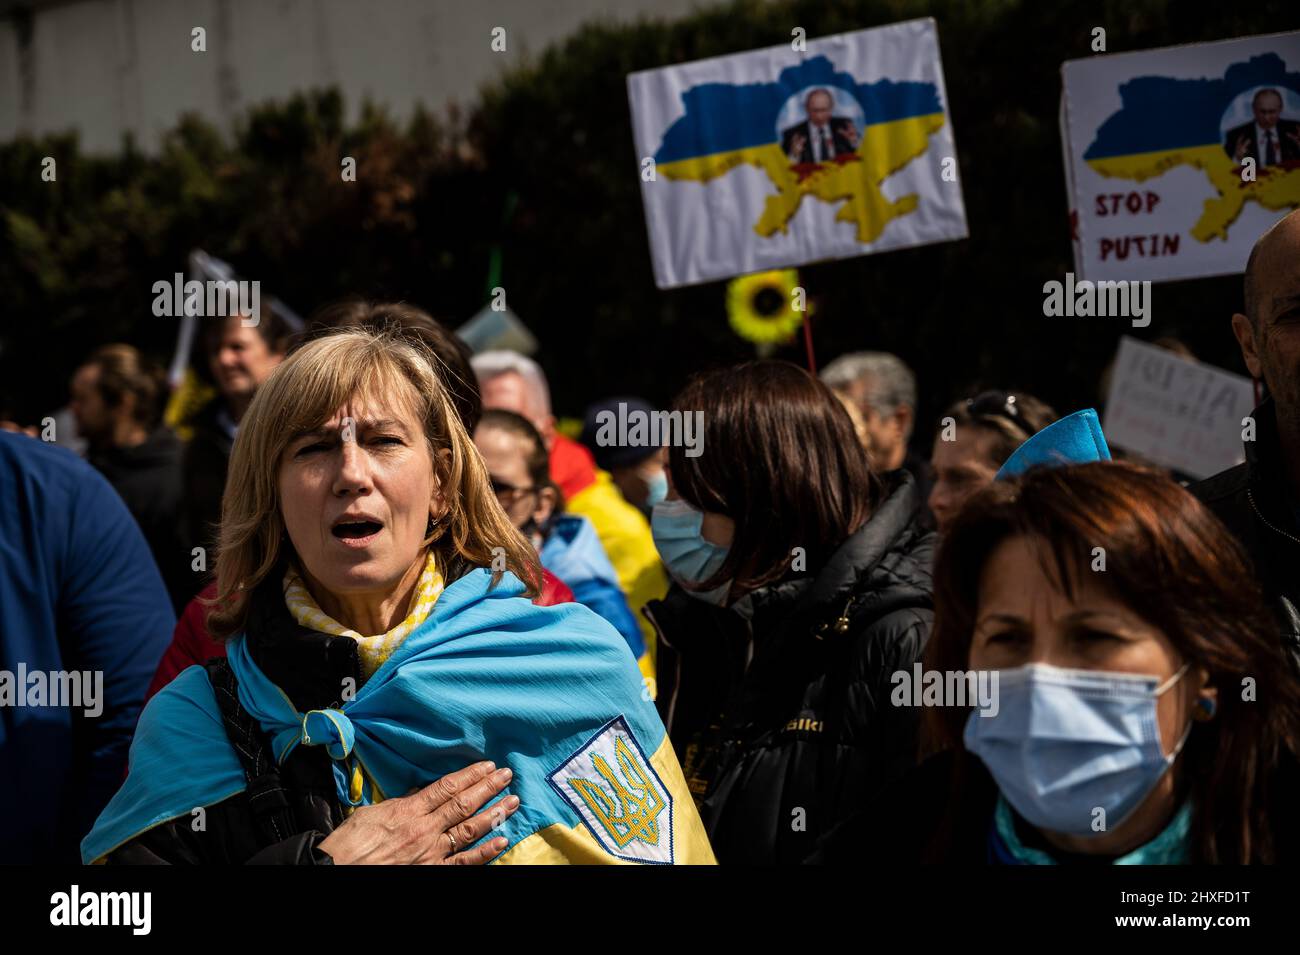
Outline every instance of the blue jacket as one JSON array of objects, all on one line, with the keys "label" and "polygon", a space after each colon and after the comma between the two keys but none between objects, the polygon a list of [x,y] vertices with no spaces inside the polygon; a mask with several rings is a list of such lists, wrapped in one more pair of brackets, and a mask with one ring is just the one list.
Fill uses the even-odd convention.
[{"label": "blue jacket", "polygon": [[[0,863],[76,862],[78,844],[122,781],[128,749],[148,683],[170,639],[176,618],[160,575],[139,528],[116,492],[99,473],[68,451],[24,435],[0,431]],[[56,700],[48,676],[53,671],[89,672],[90,676],[64,682]]]},{"label": "blue jacket", "polygon": [[551,519],[548,534],[539,555],[543,567],[570,587],[578,601],[605,619],[623,636],[635,657],[640,660],[646,651],[643,635],[620,587],[617,575],[590,521],[580,515],[563,513]]}]

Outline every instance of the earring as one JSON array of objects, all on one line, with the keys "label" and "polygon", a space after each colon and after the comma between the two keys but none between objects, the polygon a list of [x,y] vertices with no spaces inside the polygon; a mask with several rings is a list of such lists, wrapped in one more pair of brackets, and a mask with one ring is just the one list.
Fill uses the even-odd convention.
[{"label": "earring", "polygon": [[425,536],[428,537],[432,535],[436,526],[436,522],[432,514],[430,514],[427,523]]},{"label": "earring", "polygon": [[1198,712],[1194,714],[1196,718],[1202,721],[1207,721],[1213,719],[1217,711],[1217,702],[1212,698],[1202,697],[1197,702],[1197,708]]}]

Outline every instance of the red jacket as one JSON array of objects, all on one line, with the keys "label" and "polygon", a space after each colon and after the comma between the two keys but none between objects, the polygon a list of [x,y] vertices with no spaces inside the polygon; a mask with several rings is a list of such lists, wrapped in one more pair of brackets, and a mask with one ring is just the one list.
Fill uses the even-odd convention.
[{"label": "red jacket", "polygon": [[557,432],[550,453],[549,463],[551,479],[559,488],[566,502],[595,481],[595,467],[594,458],[589,450],[579,443]]},{"label": "red jacket", "polygon": [[[203,602],[213,600],[217,593],[216,583],[211,583],[187,604],[176,625],[171,642],[164,654],[145,696],[146,702],[184,670],[193,665],[203,665],[208,659],[226,656],[225,645],[210,636],[206,627],[207,605]],[[547,571],[543,570],[543,584],[540,595],[533,602],[541,607],[576,601],[574,595],[567,585]]]}]

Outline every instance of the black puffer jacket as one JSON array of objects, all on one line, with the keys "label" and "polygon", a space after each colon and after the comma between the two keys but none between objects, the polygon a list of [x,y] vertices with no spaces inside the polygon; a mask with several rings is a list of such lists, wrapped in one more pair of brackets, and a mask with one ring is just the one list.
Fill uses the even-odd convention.
[{"label": "black puffer jacket", "polygon": [[142,444],[127,448],[91,449],[86,459],[109,480],[139,525],[171,596],[174,608],[178,613],[202,586],[202,582],[191,569],[190,545],[181,530],[184,508],[182,497],[182,446],[172,431],[163,425],[151,432]]},{"label": "black puffer jacket", "polygon": [[202,408],[191,421],[193,435],[184,450],[182,476],[186,506],[186,533],[193,546],[214,547],[216,539],[216,528],[221,518],[221,504],[233,446],[233,439],[221,422],[225,403],[219,398],[215,398]]},{"label": "black puffer jacket", "polygon": [[792,578],[756,591],[728,609],[713,607],[674,587],[663,601],[651,601],[645,610],[660,634],[658,704],[720,863],[799,863],[814,851],[819,836],[859,809],[879,785],[899,777],[915,764],[917,712],[890,706],[891,675],[918,662],[932,626],[931,568],[934,536],[917,525],[918,501],[910,475],[897,471],[887,479],[887,492],[869,521],[843,543],[816,575]]},{"label": "black puffer jacket", "polygon": [[1278,623],[1283,647],[1296,667],[1300,669],[1300,565],[1300,521],[1288,503],[1280,444],[1272,398],[1266,400],[1252,413],[1256,424],[1256,440],[1244,442],[1246,462],[1190,487],[1191,492],[1210,508],[1239,540],[1253,561],[1257,577]]}]

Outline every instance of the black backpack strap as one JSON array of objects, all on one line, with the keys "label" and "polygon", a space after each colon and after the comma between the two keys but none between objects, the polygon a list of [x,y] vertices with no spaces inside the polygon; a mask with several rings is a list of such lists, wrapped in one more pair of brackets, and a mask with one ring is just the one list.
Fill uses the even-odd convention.
[{"label": "black backpack strap", "polygon": [[276,844],[298,833],[294,814],[267,739],[256,719],[241,706],[237,693],[237,679],[225,657],[209,660],[205,665],[229,740],[239,757],[246,777],[248,799],[261,840],[266,845]]}]

